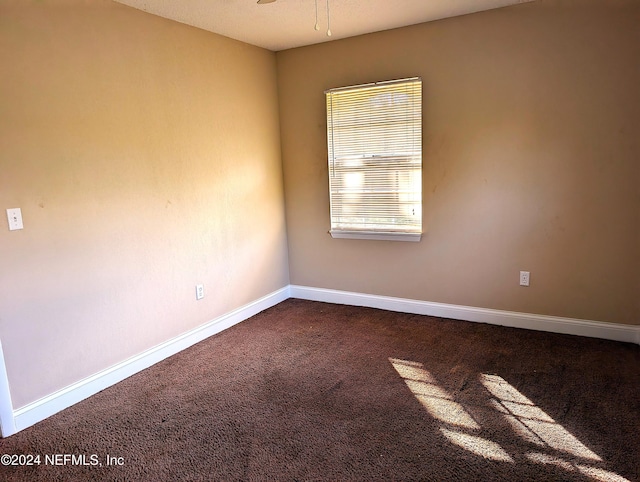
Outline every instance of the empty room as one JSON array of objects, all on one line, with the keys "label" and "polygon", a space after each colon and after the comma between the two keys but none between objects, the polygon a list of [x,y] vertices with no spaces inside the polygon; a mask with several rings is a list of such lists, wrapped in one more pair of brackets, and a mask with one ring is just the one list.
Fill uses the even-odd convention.
[{"label": "empty room", "polygon": [[0,479],[9,481],[94,480],[435,480],[550,480],[635,482],[640,475],[640,0],[0,0],[0,205],[5,217],[0,233]]}]

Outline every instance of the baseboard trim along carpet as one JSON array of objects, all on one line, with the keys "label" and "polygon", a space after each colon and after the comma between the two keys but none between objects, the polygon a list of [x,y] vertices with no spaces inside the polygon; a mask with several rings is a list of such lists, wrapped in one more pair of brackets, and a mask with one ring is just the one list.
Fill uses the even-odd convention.
[{"label": "baseboard trim along carpet", "polygon": [[624,342],[640,344],[640,326],[558,317],[456,305],[390,297],[319,288],[290,285],[290,296],[294,298],[340,304],[368,307],[400,312],[446,318],[557,333],[591,337]]},{"label": "baseboard trim along carpet", "polygon": [[[25,406],[8,413],[11,408],[2,410],[7,403],[0,403],[0,411],[2,430],[2,436],[6,437],[26,428],[105,389],[191,346],[289,298],[289,287],[287,286],[209,322],[97,373]],[[0,392],[3,388],[2,374],[6,383],[6,371],[0,370]],[[7,395],[9,395],[7,383]],[[9,404],[11,399],[7,397]]]},{"label": "baseboard trim along carpet", "polygon": [[14,417],[7,375],[1,341],[0,344],[0,427],[3,438],[16,432],[14,421]]},{"label": "baseboard trim along carpet", "polygon": [[368,307],[407,313],[425,315],[498,325],[605,339],[640,344],[640,327],[636,326],[558,317],[447,304],[295,285],[289,285],[259,299],[150,349],[16,410],[12,408],[8,381],[0,343],[0,425],[3,437],[7,437],[87,398],[197,343],[289,298]]}]

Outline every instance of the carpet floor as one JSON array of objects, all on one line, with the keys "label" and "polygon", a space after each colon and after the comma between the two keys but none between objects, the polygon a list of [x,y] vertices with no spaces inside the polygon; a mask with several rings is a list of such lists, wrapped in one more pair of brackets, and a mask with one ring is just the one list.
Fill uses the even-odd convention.
[{"label": "carpet floor", "polygon": [[0,454],[41,456],[39,466],[0,466],[1,481],[74,481],[97,480],[148,481],[206,480],[217,481],[430,481],[640,481],[640,349],[637,345],[362,308],[290,299],[265,311],[0,442]]}]

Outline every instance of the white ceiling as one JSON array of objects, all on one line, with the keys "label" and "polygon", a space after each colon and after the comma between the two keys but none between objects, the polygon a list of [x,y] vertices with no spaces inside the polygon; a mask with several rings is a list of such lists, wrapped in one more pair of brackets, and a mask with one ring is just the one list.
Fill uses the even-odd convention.
[{"label": "white ceiling", "polygon": [[315,0],[278,0],[274,3],[258,5],[256,0],[114,0],[153,14],[207,30],[271,50],[276,51],[410,25],[527,2],[533,0],[329,0],[332,37],[327,37],[327,0],[317,0],[320,30],[315,30],[316,15]]}]

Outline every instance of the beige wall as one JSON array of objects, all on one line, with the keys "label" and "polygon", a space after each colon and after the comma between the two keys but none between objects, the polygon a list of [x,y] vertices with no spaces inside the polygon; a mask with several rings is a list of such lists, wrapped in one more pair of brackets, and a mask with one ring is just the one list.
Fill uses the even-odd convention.
[{"label": "beige wall", "polygon": [[[0,332],[15,409],[282,287],[291,283],[424,300],[634,324],[640,323],[640,205],[638,68],[637,1],[549,0],[275,54],[104,0],[0,0],[0,210],[21,206],[26,229],[13,232],[0,228]],[[323,90],[331,87],[420,74],[424,81],[424,184],[425,234],[420,244],[330,239]],[[520,268],[532,271],[531,288],[516,286]],[[290,254],[287,258],[282,178],[283,165]],[[205,283],[206,299],[195,302],[194,284]]]},{"label": "beige wall", "polygon": [[[22,207],[25,229],[9,233],[5,219],[0,230],[0,332],[15,409],[287,285],[288,275],[279,135],[275,53],[175,23],[105,0],[68,0],[62,1],[1,0],[0,7],[0,206],[3,217],[7,208]],[[195,301],[195,283],[205,283],[206,299]]]},{"label": "beige wall", "polygon": [[[575,1],[542,0],[538,2],[277,53],[278,77],[291,283],[422,300],[630,324],[640,324],[640,170],[639,33],[640,3],[636,1]],[[423,170],[424,237],[420,243],[332,239],[328,234],[329,218],[324,90],[328,88],[412,76],[422,76],[424,93]],[[518,287],[519,270],[531,271],[531,287]]]}]

